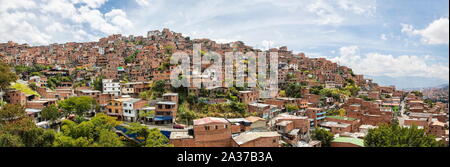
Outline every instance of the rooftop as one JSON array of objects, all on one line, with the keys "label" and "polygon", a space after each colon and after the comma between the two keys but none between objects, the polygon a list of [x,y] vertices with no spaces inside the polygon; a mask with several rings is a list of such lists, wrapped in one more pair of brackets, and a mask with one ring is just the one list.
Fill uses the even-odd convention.
[{"label": "rooftop", "polygon": [[202,125],[214,123],[219,123],[224,124],[229,123],[226,119],[222,118],[212,117],[205,117],[207,118],[203,118],[194,120],[194,125]]},{"label": "rooftop", "polygon": [[251,122],[244,118],[234,118],[232,119],[226,119],[230,122],[233,123],[248,122],[250,123]]},{"label": "rooftop", "polygon": [[291,121],[282,121],[280,122],[275,125],[282,126],[286,126],[291,123],[293,122]]},{"label": "rooftop", "polygon": [[342,120],[348,120],[353,121],[358,119],[355,118],[346,117],[336,116],[327,116],[327,118],[337,119]]},{"label": "rooftop", "polygon": [[178,93],[166,93],[164,94],[162,95],[164,96],[178,96]]},{"label": "rooftop", "polygon": [[266,107],[271,106],[269,104],[257,103],[251,103],[253,104],[248,104],[255,107]]},{"label": "rooftop", "polygon": [[277,119],[308,119],[308,117],[300,116],[291,115],[284,113],[283,114],[279,114],[276,118]]},{"label": "rooftop", "polygon": [[165,101],[160,101],[155,104],[169,105],[176,105],[176,103],[175,102]]},{"label": "rooftop", "polygon": [[245,119],[251,122],[261,121],[265,121],[266,120],[260,117],[252,116],[248,117],[245,118]]},{"label": "rooftop", "polygon": [[191,135],[189,135],[188,131],[183,131],[177,132],[179,131],[173,131],[172,133],[171,131],[170,138],[171,139],[191,139],[194,137]]},{"label": "rooftop", "polygon": [[359,146],[364,147],[364,140],[358,138],[348,137],[338,137],[334,139],[333,142],[337,142],[348,143],[354,144]]},{"label": "rooftop", "polygon": [[336,127],[345,128],[351,125],[346,123],[341,123],[335,122],[328,121],[320,123],[321,126],[328,127]]},{"label": "rooftop", "polygon": [[282,136],[276,132],[244,132],[246,133],[241,133],[239,136],[233,137],[233,139],[237,144],[241,145],[253,140],[255,140],[259,138],[266,137],[277,137]]}]

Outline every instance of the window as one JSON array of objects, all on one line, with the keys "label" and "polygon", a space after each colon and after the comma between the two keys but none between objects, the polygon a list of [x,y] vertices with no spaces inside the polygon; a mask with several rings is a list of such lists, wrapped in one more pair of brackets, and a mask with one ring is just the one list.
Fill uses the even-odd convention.
[{"label": "window", "polygon": [[275,139],[273,139],[273,143],[276,143],[278,141]]},{"label": "window", "polygon": [[209,126],[205,126],[205,130],[210,130],[210,127]]},{"label": "window", "polygon": [[216,124],[215,129],[218,129],[218,126]]}]

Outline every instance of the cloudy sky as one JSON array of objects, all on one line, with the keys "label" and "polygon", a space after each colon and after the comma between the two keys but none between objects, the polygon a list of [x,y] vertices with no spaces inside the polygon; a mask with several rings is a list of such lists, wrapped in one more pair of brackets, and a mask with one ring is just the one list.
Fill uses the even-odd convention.
[{"label": "cloudy sky", "polygon": [[434,0],[430,1],[416,0],[274,0],[13,0],[0,0],[0,42],[12,41],[34,45],[43,45],[53,43],[96,41],[101,37],[118,33],[126,35],[145,35],[147,31],[161,29],[166,27],[194,38],[208,38],[221,42],[242,41],[251,46],[259,48],[286,46],[295,52],[304,52],[310,57],[324,57],[350,67],[357,73],[368,75],[384,85],[394,84],[403,88],[441,85],[449,82],[449,0]]}]

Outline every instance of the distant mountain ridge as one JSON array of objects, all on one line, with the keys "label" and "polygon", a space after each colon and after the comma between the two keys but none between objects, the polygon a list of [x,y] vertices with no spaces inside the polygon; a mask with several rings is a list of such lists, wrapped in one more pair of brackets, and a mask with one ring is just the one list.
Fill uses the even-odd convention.
[{"label": "distant mountain ridge", "polygon": [[379,76],[366,76],[370,78],[371,78],[376,82],[383,85],[395,85],[397,88],[407,90],[418,90],[428,88],[437,88],[444,87],[449,85],[449,82],[441,79],[436,78],[418,77],[399,77]]}]

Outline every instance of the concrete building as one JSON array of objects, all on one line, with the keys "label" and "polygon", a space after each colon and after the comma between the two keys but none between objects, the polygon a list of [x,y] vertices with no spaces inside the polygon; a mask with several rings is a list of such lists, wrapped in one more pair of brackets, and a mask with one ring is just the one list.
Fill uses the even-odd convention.
[{"label": "concrete building", "polygon": [[103,93],[109,94],[113,94],[113,95],[117,96],[121,95],[121,91],[120,82],[116,81],[115,81],[112,79],[104,79],[102,80],[103,88]]}]

